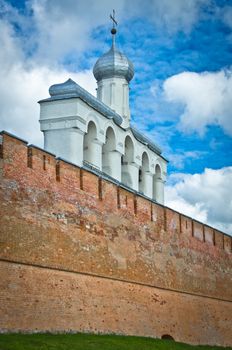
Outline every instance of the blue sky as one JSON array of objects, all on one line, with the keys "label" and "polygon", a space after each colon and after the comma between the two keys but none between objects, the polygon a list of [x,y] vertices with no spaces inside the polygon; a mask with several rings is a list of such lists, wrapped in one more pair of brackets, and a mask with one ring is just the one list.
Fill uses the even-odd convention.
[{"label": "blue sky", "polygon": [[[155,81],[160,86],[169,77],[185,71],[201,72],[208,71],[213,72],[230,67],[232,54],[231,30],[220,20],[208,15],[206,10],[205,18],[188,33],[178,32],[173,35],[165,31],[156,29],[147,19],[135,19],[120,27],[117,40],[119,46],[132,60],[135,66],[136,75],[131,84],[131,102],[133,123],[143,129],[148,135],[157,129],[164,133],[168,131],[165,138],[161,138],[155,133],[157,142],[161,143],[165,153],[170,154],[169,147],[177,152],[186,151],[199,151],[199,158],[184,162],[181,167],[182,171],[191,173],[203,171],[205,165],[214,169],[230,165],[232,157],[232,138],[225,133],[219,125],[209,125],[204,135],[200,137],[196,132],[185,134],[176,130],[175,124],[184,107],[169,104],[160,97],[155,102],[150,90]],[[169,171],[175,171],[179,168],[170,162]],[[105,35],[105,27],[104,33],[100,30],[99,36],[103,42]],[[140,127],[140,119],[148,119]],[[148,104],[142,104],[143,100],[147,100]],[[146,63],[146,70],[141,69]],[[168,140],[168,147],[165,146]],[[130,47],[127,46],[130,41]],[[173,131],[169,134],[171,128]]]},{"label": "blue sky", "polygon": [[[151,90],[154,82],[161,87],[164,81],[168,78],[184,71],[191,71],[200,73],[205,71],[216,72],[222,69],[230,69],[232,53],[232,37],[231,28],[218,16],[213,15],[207,6],[202,8],[202,20],[195,24],[190,31],[176,31],[174,34],[167,29],[155,27],[147,18],[133,18],[122,23],[118,26],[117,44],[121,51],[125,53],[133,61],[135,68],[135,76],[131,83],[131,100],[132,122],[151,137],[154,130],[156,142],[161,143],[165,154],[169,155],[170,149],[179,152],[185,151],[190,152],[198,152],[198,157],[190,160],[187,159],[185,163],[177,164],[170,162],[169,171],[174,173],[178,168],[187,173],[202,172],[206,166],[215,169],[230,165],[232,157],[232,138],[225,133],[219,125],[208,125],[205,133],[201,137],[195,132],[184,134],[175,129],[176,120],[183,110],[183,106],[169,104],[160,96],[155,102]],[[98,43],[97,48],[83,53],[77,64],[75,54],[70,61],[69,54],[63,58],[63,64],[73,65],[77,69],[91,69],[97,57],[104,53],[110,45],[111,39],[109,32],[110,22],[109,24],[96,27],[91,34]],[[214,5],[222,8],[224,2],[228,7],[229,2],[218,1]],[[167,130],[167,137],[159,137],[157,130],[163,133]],[[143,124],[139,125],[142,118]]]},{"label": "blue sky", "polygon": [[[117,47],[133,61],[135,68],[135,76],[130,85],[130,99],[132,123],[162,147],[164,155],[170,160],[169,169],[169,180],[167,184],[166,204],[228,232],[232,232],[232,200],[231,195],[232,171],[231,167],[232,151],[232,0],[162,0],[146,0],[146,7],[142,1],[117,0],[117,4],[110,0],[95,1],[91,0],[44,0],[12,1],[0,0],[0,42],[2,49],[0,55],[0,92],[3,99],[0,108],[0,128],[8,130],[37,144],[42,145],[43,139],[38,127],[39,111],[36,101],[47,96],[49,85],[63,81],[70,77],[94,94],[96,86],[91,70],[98,57],[108,50],[111,42],[109,13],[115,8],[118,21]],[[199,192],[198,198],[189,195],[192,183],[196,183],[193,192]],[[226,216],[222,209],[222,201],[226,207]]]}]

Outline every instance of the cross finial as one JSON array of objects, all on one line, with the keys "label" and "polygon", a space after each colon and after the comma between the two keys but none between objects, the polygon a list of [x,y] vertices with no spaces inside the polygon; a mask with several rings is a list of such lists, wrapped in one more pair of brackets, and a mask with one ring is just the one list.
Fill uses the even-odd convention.
[{"label": "cross finial", "polygon": [[115,25],[116,27],[118,23],[117,22],[115,19],[115,11],[113,8],[113,14],[110,14],[110,19],[111,19],[113,24],[113,28],[112,28],[111,32],[114,36],[116,34],[116,30]]}]

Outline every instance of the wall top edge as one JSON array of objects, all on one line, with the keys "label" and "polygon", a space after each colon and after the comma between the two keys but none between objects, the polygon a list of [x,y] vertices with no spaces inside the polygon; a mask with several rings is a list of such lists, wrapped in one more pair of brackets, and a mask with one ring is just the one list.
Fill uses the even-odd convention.
[{"label": "wall top edge", "polygon": [[28,144],[28,148],[34,148],[44,153],[51,155],[51,156],[56,157],[56,155],[55,154],[44,149],[36,145],[32,144]]},{"label": "wall top edge", "polygon": [[2,130],[1,132],[0,130],[0,135],[6,135],[16,139],[26,144],[28,144],[28,141],[25,140],[11,133],[4,130]]},{"label": "wall top edge", "polygon": [[79,98],[98,111],[110,119],[113,118],[116,124],[121,125],[123,120],[121,116],[105,104],[75,82],[71,79],[69,79],[65,82],[60,84],[56,84],[52,85],[49,89],[50,96],[49,98],[38,101],[39,104],[45,102],[53,101],[72,98]]},{"label": "wall top edge", "polygon": [[128,187],[122,183],[116,180],[105,173],[100,171],[97,169],[91,166],[87,165],[79,166],[67,160],[60,157],[56,157],[56,155],[45,150],[35,145],[30,144],[26,141],[25,140],[20,138],[15,135],[4,130],[0,131],[0,135],[4,135],[4,134],[12,138],[22,142],[24,144],[26,144],[26,147],[33,147],[40,151],[44,154],[44,153],[54,157],[55,160],[60,161],[61,161],[77,168],[91,173],[123,189],[133,194],[161,207],[165,209],[167,209],[177,214],[187,218],[193,221],[211,229],[219,233],[232,239],[232,236],[220,230],[205,223],[203,223],[185,214],[175,210],[169,207],[156,202],[156,201],[149,198],[140,192],[134,190]]}]

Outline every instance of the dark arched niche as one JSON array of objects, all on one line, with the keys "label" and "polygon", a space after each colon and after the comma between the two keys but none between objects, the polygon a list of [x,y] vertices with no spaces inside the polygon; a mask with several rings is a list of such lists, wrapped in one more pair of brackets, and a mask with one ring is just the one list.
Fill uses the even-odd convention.
[{"label": "dark arched niche", "polygon": [[165,340],[169,340],[174,341],[174,339],[171,335],[167,334],[163,334],[165,335],[162,335],[161,339]]}]

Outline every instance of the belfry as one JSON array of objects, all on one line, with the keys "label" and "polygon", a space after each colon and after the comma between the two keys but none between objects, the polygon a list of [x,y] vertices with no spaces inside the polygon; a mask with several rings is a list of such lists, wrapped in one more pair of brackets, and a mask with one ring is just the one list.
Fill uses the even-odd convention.
[{"label": "belfry", "polygon": [[166,179],[167,161],[161,154],[161,149],[154,143],[136,129],[130,123],[129,84],[134,75],[133,63],[122,53],[116,47],[116,37],[115,18],[111,16],[113,20],[112,37],[112,44],[110,50],[101,56],[94,65],[93,72],[97,82],[97,98],[92,95],[71,79],[63,83],[52,85],[49,90],[50,97],[39,102],[41,107],[40,118],[41,129],[44,134],[44,148],[58,157],[82,167],[89,167],[93,168],[109,178],[120,183],[128,188],[160,203],[164,204],[164,183]]},{"label": "belfry", "polygon": [[112,27],[112,46],[108,52],[99,58],[93,69],[98,86],[96,98],[71,79],[61,84],[52,85],[49,90],[50,97],[41,101],[40,122],[44,137],[45,150],[5,131],[0,132],[0,298],[0,333],[49,333],[49,340],[53,333],[81,333],[114,334],[166,339],[192,344],[232,346],[232,325],[232,237],[164,205],[164,185],[167,163],[158,147],[130,124],[129,84],[134,74],[133,64],[117,49],[115,41],[116,29]]}]

